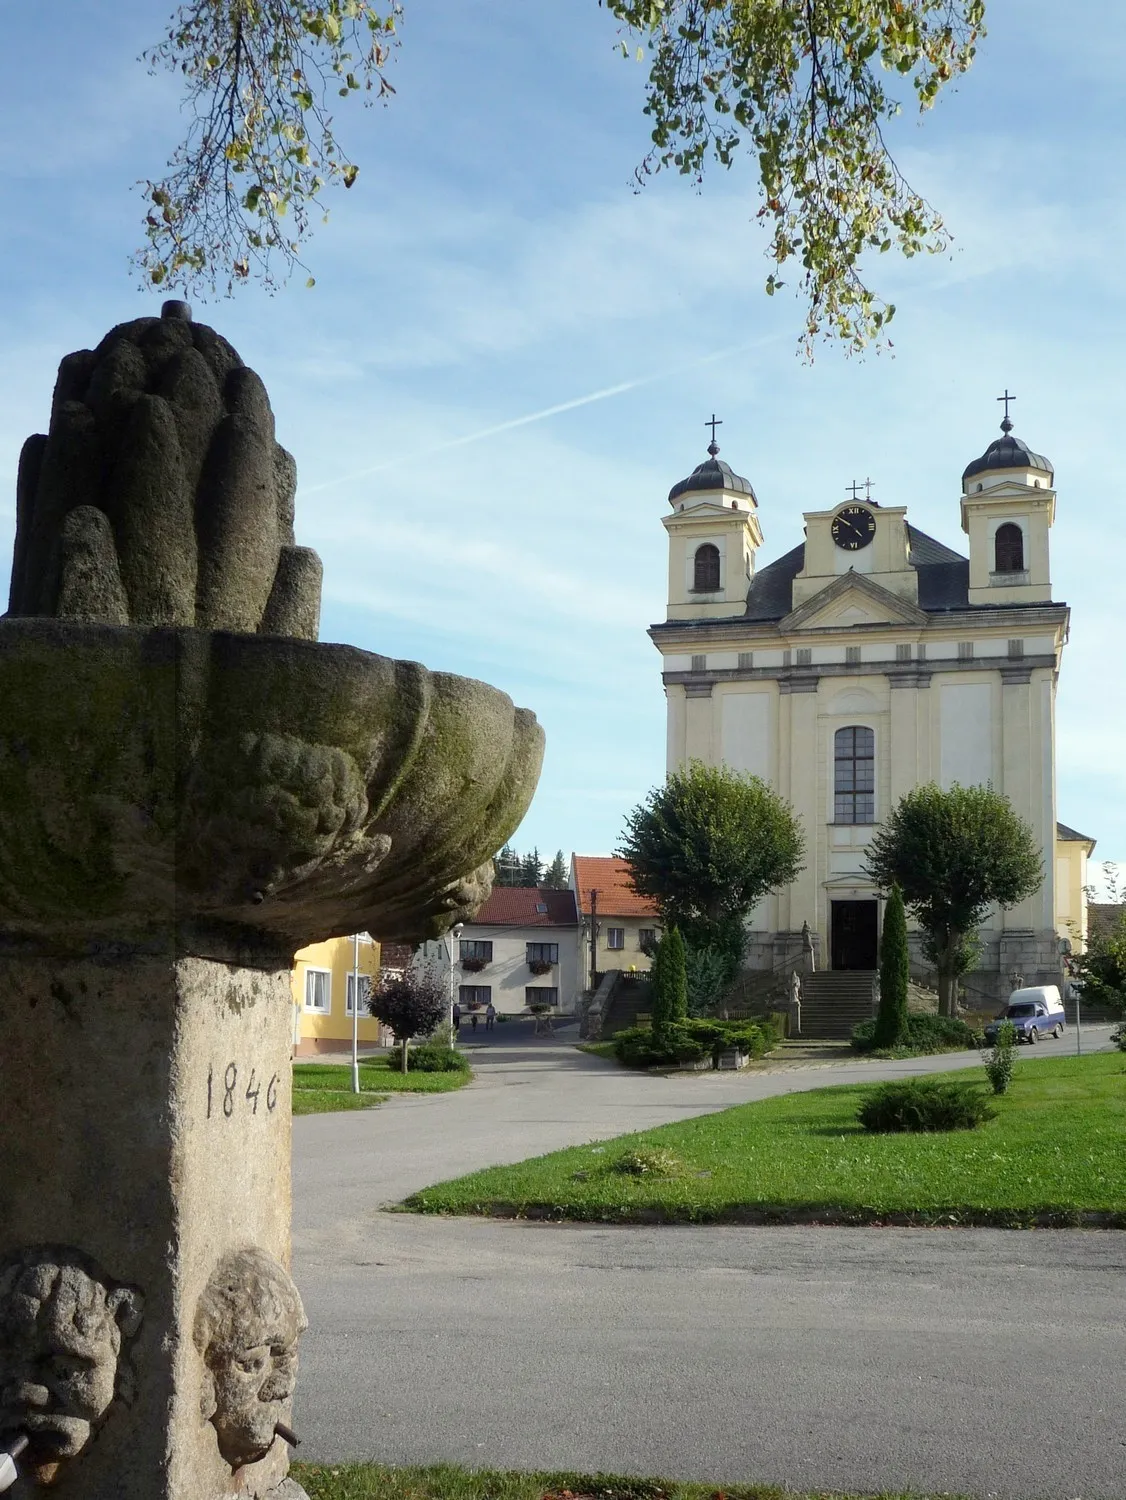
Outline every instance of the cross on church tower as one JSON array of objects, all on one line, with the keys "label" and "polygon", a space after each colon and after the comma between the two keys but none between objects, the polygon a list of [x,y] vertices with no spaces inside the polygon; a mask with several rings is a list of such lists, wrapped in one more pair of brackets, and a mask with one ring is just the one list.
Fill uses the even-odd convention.
[{"label": "cross on church tower", "polygon": [[711,428],[711,440],[708,446],[708,451],[710,455],[714,457],[719,451],[719,446],[716,440],[715,428],[719,425],[723,425],[722,419],[717,419],[713,413],[710,419],[703,424]]},{"label": "cross on church tower", "polygon": [[854,501],[858,499],[861,490],[863,486],[859,483],[855,481],[845,489],[851,494]]},{"label": "cross on church tower", "polygon": [[1008,433],[1012,430],[1013,424],[1010,419],[1009,414],[1009,404],[1017,398],[1009,394],[1006,387],[1005,394],[995,399],[1005,403],[1005,412],[1003,420],[1000,425],[1003,432]]}]

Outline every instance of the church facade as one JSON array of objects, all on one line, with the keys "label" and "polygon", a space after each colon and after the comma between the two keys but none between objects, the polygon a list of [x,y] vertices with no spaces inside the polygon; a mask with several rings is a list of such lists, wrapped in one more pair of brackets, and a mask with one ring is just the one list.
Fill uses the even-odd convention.
[{"label": "church facade", "polygon": [[[1092,841],[1057,822],[1055,779],[1055,688],[1070,620],[1068,606],[1051,598],[1050,534],[1057,510],[1052,465],[1015,437],[1006,416],[1002,435],[963,472],[959,504],[968,558],[910,524],[905,507],[877,504],[861,485],[834,507],[805,513],[805,540],[766,567],[756,566],[763,538],[753,486],[719,459],[714,437],[707,460],[670,491],[668,612],[649,634],[663,657],[669,770],[695,759],[759,775],[789,801],[806,829],[806,867],[793,884],[769,896],[753,914],[747,960],[754,968],[783,968],[800,954],[803,923],[813,932],[821,967],[875,969],[882,902],[864,871],[865,850],[876,828],[904,793],[922,783],[992,784],[1031,826],[1043,852],[1045,879],[1036,896],[986,920],[978,971],[966,977],[968,991],[990,1002],[1008,991],[1016,974],[1027,984],[1060,982],[1064,938],[1079,946],[1085,936],[1084,882]],[[912,957],[924,969],[915,938]]]}]

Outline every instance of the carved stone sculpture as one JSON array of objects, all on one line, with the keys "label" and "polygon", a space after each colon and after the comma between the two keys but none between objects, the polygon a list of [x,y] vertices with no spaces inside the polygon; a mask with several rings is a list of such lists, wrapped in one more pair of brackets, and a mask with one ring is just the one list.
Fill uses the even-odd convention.
[{"label": "carved stone sculpture", "polygon": [[298,1341],[307,1324],[300,1296],[287,1271],[271,1256],[257,1247],[230,1253],[219,1262],[200,1299],[195,1317],[194,1340],[206,1368],[201,1415],[215,1427],[220,1453],[233,1470],[262,1459],[276,1440],[276,1428],[287,1416],[296,1381]]},{"label": "carved stone sculpture", "polygon": [[0,1260],[0,1443],[22,1433],[30,1440],[25,1461],[38,1485],[52,1484],[63,1467],[84,1452],[117,1400],[131,1405],[135,1397],[134,1377],[125,1348],[140,1326],[144,1299],[135,1288],[118,1285],[77,1251],[44,1245],[18,1251]]},{"label": "carved stone sculpture", "polygon": [[[18,1262],[43,1295],[12,1334],[2,1421],[30,1429],[32,1468],[21,1455],[12,1500],[26,1500],[53,1463],[66,1464],[65,1491],[80,1500],[283,1500],[289,1453],[273,1432],[292,1392],[301,1302],[282,1268],[289,1260],[293,951],[309,942],[363,930],[384,941],[432,938],[475,913],[490,892],[492,855],[519,825],[537,781],[544,740],[533,716],[487,685],[317,639],[320,562],[293,539],[294,463],[277,443],[264,386],[220,336],[171,303],[163,316],[119,325],[97,347],[63,359],[48,433],[29,439],[21,459],[10,610],[0,625],[0,1264],[29,1245],[74,1245],[145,1294],[145,1317],[130,1345],[137,1400],[108,1418],[139,1300],[74,1258],[58,1274]],[[106,1312],[89,1347],[64,1334],[66,1300]],[[40,1380],[35,1360],[81,1356],[86,1374]],[[200,1417],[200,1381],[206,1371],[208,1414]]]}]

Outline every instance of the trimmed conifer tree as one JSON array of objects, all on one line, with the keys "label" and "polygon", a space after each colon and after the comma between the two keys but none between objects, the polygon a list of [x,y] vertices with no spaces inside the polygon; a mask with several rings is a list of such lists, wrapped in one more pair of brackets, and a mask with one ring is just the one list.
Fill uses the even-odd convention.
[{"label": "trimmed conifer tree", "polygon": [[661,938],[651,972],[653,1032],[659,1033],[683,1021],[687,1016],[687,977],[685,945],[678,929],[673,927]]},{"label": "trimmed conifer tree", "polygon": [[908,1015],[909,955],[903,896],[898,884],[893,884],[886,905],[880,947],[880,1000],[874,1038],[876,1048],[893,1048],[907,1041]]}]

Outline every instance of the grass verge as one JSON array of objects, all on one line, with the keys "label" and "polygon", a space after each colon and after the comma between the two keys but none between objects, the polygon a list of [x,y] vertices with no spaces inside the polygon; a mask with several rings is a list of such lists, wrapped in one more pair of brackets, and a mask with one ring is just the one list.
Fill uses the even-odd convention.
[{"label": "grass verge", "polygon": [[[721,1490],[712,1485],[625,1476],[563,1472],[532,1472],[466,1469],[452,1464],[396,1468],[373,1464],[317,1465],[297,1463],[292,1466],[291,1476],[305,1488],[311,1500],[929,1500],[922,1493],[882,1493],[880,1497],[817,1490],[798,1492],[769,1485],[725,1485]],[[942,1500],[958,1500],[945,1494]]]},{"label": "grass verge", "polygon": [[[401,1205],[410,1211],[609,1222],[796,1223],[1126,1227],[1126,1060],[1118,1053],[1082,1057],[1019,1059],[1010,1093],[994,1100],[998,1117],[976,1130],[924,1135],[872,1135],[859,1127],[856,1108],[875,1085],[852,1084],[783,1096],[478,1173],[419,1191]],[[980,1068],[943,1076],[983,1082]]]},{"label": "grass verge", "polygon": [[389,1094],[399,1092],[424,1093],[446,1093],[462,1087],[472,1079],[471,1071],[451,1073],[400,1072],[397,1058],[389,1055],[365,1059],[360,1062],[360,1095],[352,1093],[351,1064],[297,1063],[293,1064],[293,1114],[297,1115],[371,1108],[385,1101]]},{"label": "grass verge", "polygon": [[596,1042],[587,1042],[576,1044],[576,1050],[605,1059],[616,1060],[616,1055],[613,1041],[598,1041]]}]

